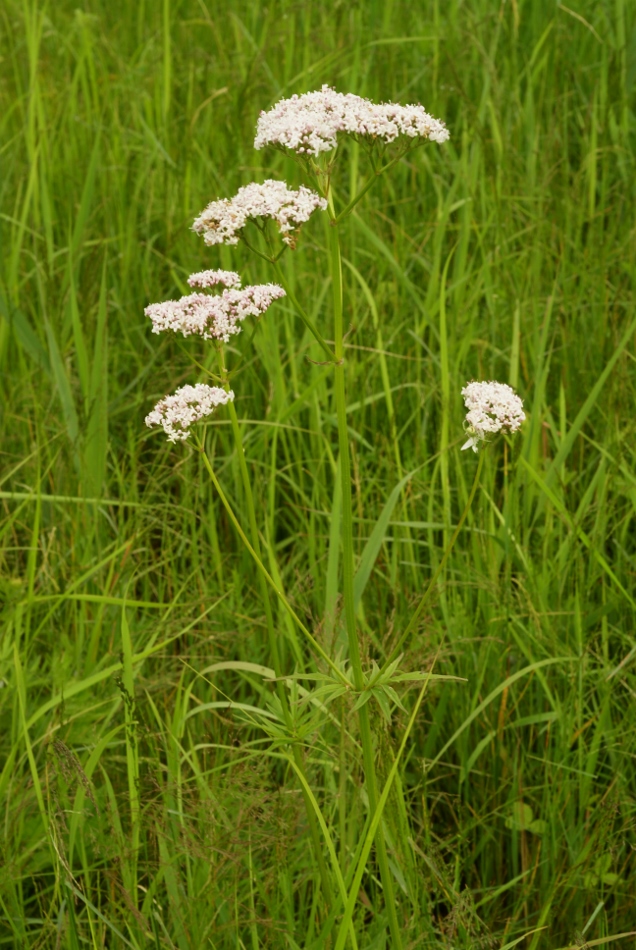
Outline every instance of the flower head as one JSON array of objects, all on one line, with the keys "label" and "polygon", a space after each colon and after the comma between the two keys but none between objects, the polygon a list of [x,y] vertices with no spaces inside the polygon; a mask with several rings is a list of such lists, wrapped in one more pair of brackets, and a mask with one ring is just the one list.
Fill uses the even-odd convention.
[{"label": "flower head", "polygon": [[222,244],[237,245],[240,233],[250,218],[272,218],[278,225],[283,241],[292,247],[294,243],[294,231],[307,221],[316,208],[326,209],[327,201],[303,185],[296,191],[288,188],[284,182],[269,179],[262,184],[253,183],[240,188],[234,198],[214,200],[194,221],[193,231],[203,234],[205,243],[209,245]]},{"label": "flower head", "polygon": [[461,391],[467,411],[464,426],[470,437],[461,450],[471,448],[477,453],[480,442],[484,440],[487,433],[496,433],[500,431],[516,432],[525,418],[522,400],[509,385],[496,382],[479,382],[471,381]]},{"label": "flower head", "polygon": [[234,400],[234,392],[200,383],[194,386],[186,385],[178,389],[174,394],[166,396],[157,403],[153,411],[144,419],[147,426],[162,425],[169,442],[185,441],[190,433],[190,425],[211,414],[217,406],[222,405]]},{"label": "flower head", "polygon": [[225,284],[226,288],[221,294],[209,294],[198,292],[185,296],[176,301],[172,300],[152,304],[145,308],[145,313],[152,321],[154,334],[170,329],[186,336],[197,334],[207,340],[214,339],[226,342],[241,331],[241,323],[249,315],[258,317],[266,311],[274,300],[286,296],[283,288],[275,284],[251,285],[240,289],[240,277],[233,272],[209,270],[194,274],[187,280],[190,285],[204,288],[219,284]]},{"label": "flower head", "polygon": [[254,146],[257,150],[267,145],[280,145],[298,152],[316,156],[322,152],[336,149],[338,132],[381,140],[389,144],[402,135],[411,139],[428,139],[442,144],[449,139],[449,133],[443,122],[432,117],[418,104],[404,106],[394,103],[375,103],[353,94],[340,94],[326,84],[320,90],[281,100],[273,108],[259,115]]}]

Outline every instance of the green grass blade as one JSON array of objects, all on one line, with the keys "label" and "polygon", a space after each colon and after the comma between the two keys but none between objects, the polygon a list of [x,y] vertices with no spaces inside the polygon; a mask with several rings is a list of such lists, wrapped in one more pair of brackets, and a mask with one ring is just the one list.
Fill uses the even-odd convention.
[{"label": "green grass blade", "polygon": [[520,679],[548,666],[557,664],[574,662],[578,659],[574,657],[561,656],[542,660],[527,666],[508,677],[492,691],[488,695],[462,723],[433,759],[427,763],[427,771],[431,770],[440,760],[444,754],[470,725],[491,703],[495,699],[516,682]]},{"label": "green grass blade", "polygon": [[619,343],[580,409],[570,429],[565,437],[546,474],[545,483],[547,487],[551,487],[561,467],[569,455],[576,440],[580,433],[582,428],[595,405],[606,382],[620,357],[636,331],[636,318],[634,318],[621,338]]},{"label": "green grass blade", "polygon": [[79,420],[72,393],[71,385],[67,369],[61,356],[58,344],[49,321],[45,319],[45,330],[48,343],[50,365],[60,401],[64,420],[68,437],[73,446],[77,446],[79,435]]},{"label": "green grass blade", "polygon": [[360,604],[374,566],[387,532],[395,506],[403,489],[419,469],[416,469],[409,473],[394,487],[385,504],[369,538],[362,552],[354,579],[354,597],[356,610]]}]

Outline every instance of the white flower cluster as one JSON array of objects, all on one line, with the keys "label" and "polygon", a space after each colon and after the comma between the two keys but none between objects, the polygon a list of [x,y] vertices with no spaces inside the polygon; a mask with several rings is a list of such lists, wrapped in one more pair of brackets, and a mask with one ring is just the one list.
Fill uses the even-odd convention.
[{"label": "white flower cluster", "polygon": [[324,84],[321,90],[281,100],[269,112],[261,112],[258,122],[254,148],[259,149],[267,145],[281,145],[298,152],[316,156],[321,152],[333,150],[337,145],[337,134],[342,133],[368,137],[390,143],[400,136],[428,139],[441,144],[449,139],[449,133],[443,122],[432,117],[418,104],[404,106],[394,103],[375,103],[353,94],[341,94]]},{"label": "white flower cluster", "polygon": [[461,391],[467,411],[465,423],[465,428],[470,437],[466,443],[462,446],[462,450],[472,448],[477,453],[480,442],[484,440],[487,433],[497,433],[502,430],[513,432],[517,430],[525,419],[522,400],[509,385],[496,382],[473,382],[467,384]]},{"label": "white flower cluster", "polygon": [[234,400],[234,393],[218,387],[212,387],[201,383],[194,386],[184,385],[173,394],[165,397],[157,403],[153,411],[146,416],[145,422],[148,427],[161,424],[170,442],[185,441],[190,433],[190,426],[213,412],[216,407]]},{"label": "white flower cluster", "polygon": [[[157,333],[167,330],[179,331],[185,336],[196,334],[207,340],[219,340],[227,343],[231,337],[241,332],[241,323],[249,315],[257,317],[264,313],[275,300],[285,296],[285,290],[277,284],[250,285],[241,289],[239,276],[232,272],[218,271],[205,271],[191,276],[188,282],[194,286],[206,287],[218,283],[224,283],[229,287],[220,294],[213,295],[197,292],[183,297],[176,301],[172,300],[152,304],[145,308],[145,313],[152,321],[152,332]],[[218,274],[224,275],[222,280]]]},{"label": "white flower cluster", "polygon": [[190,287],[208,288],[220,284],[229,288],[240,288],[241,280],[238,273],[229,271],[219,270],[206,270],[201,272],[195,273],[189,276],[187,282]]},{"label": "white flower cluster", "polygon": [[283,241],[292,247],[294,242],[294,231],[309,219],[312,213],[319,208],[325,211],[327,202],[309,188],[302,186],[297,190],[289,189],[284,182],[269,179],[262,184],[254,183],[241,187],[233,198],[213,201],[194,221],[193,230],[198,233],[203,233],[205,243],[209,245],[222,244],[237,245],[240,233],[250,218],[272,218],[278,225]]}]

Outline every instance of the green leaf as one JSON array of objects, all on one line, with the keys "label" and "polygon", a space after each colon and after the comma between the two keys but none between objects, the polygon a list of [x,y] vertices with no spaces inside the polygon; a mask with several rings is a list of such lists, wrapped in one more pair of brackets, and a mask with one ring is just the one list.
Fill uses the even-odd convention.
[{"label": "green leaf", "polygon": [[98,323],[95,338],[93,360],[91,370],[86,431],[83,446],[83,493],[89,497],[99,497],[102,493],[105,476],[108,441],[108,348],[106,293],[106,265],[104,261],[98,311]]},{"label": "green leaf", "polygon": [[411,673],[400,673],[395,675],[391,678],[393,682],[411,682],[416,683],[429,680],[432,681],[469,682],[466,678],[447,674],[439,674],[429,673],[425,671],[415,671]]},{"label": "green leaf", "polygon": [[70,312],[75,350],[75,355],[82,392],[85,402],[89,400],[90,376],[89,363],[85,339],[80,317],[78,297],[73,266],[69,255],[68,268],[68,278],[69,296],[68,307]]},{"label": "green leaf", "polygon": [[[335,625],[338,600],[338,575],[341,529],[341,515],[342,489],[340,473],[340,460],[338,460],[334,477],[333,499],[330,520],[328,558],[326,575],[324,621],[326,642],[331,642]],[[342,631],[342,637],[340,644],[344,649],[346,642],[346,631]]]},{"label": "green leaf", "polygon": [[78,252],[81,245],[84,232],[93,200],[94,187],[100,148],[100,137],[97,133],[95,139],[77,212],[69,253],[72,260],[77,260]]},{"label": "green leaf", "polygon": [[364,690],[364,691],[360,693],[356,702],[353,707],[353,711],[356,711],[362,708],[370,699],[372,695],[372,691],[368,690]]},{"label": "green leaf", "polygon": [[253,673],[267,679],[275,679],[275,671],[268,667],[258,664],[242,661],[223,661],[204,668],[199,675],[203,676],[213,672],[229,670]]},{"label": "green leaf", "polygon": [[533,821],[533,811],[531,807],[525,803],[521,802],[517,802],[513,804],[512,815],[506,819],[505,824],[507,828],[520,831],[524,830],[528,830]]},{"label": "green leaf", "polygon": [[617,883],[619,879],[619,875],[613,872],[609,872],[602,875],[601,878],[602,882],[608,885],[608,886],[612,886]]},{"label": "green leaf", "polygon": [[527,932],[521,936],[505,944],[500,950],[510,950],[524,941],[528,937],[534,934],[546,929],[545,925],[534,929]]},{"label": "green leaf", "polygon": [[552,657],[533,663],[514,673],[496,687],[469,715],[432,760],[427,763],[427,772],[439,762],[447,750],[493,700],[514,683],[523,677],[531,674],[549,665],[574,662],[579,658],[563,656],[559,657]]},{"label": "green leaf", "polygon": [[17,308],[10,308],[5,298],[0,295],[0,313],[11,327],[18,341],[30,357],[50,376],[51,368],[49,357],[46,351],[32,327],[27,316]]},{"label": "green leaf", "polygon": [[599,874],[603,874],[609,871],[612,863],[612,855],[605,853],[599,857],[596,861],[594,866],[597,873]]},{"label": "green leaf", "polygon": [[553,491],[529,463],[523,457],[519,460],[564,520],[572,533],[578,536],[595,558],[605,572],[629,602],[632,608],[636,609],[636,602],[620,581],[606,560],[603,554],[599,552],[585,531],[574,522],[565,507]]},{"label": "green leaf", "polygon": [[539,836],[545,833],[547,828],[547,824],[544,820],[536,819],[528,826],[528,830],[532,833]]},{"label": "green leaf", "polygon": [[49,322],[45,316],[44,321],[49,351],[50,362],[59,397],[61,403],[63,416],[68,436],[74,447],[77,443],[79,432],[79,424],[78,417],[72,394],[70,381],[55,336]]},{"label": "green leaf", "polygon": [[615,364],[636,331],[636,317],[630,324],[620,341],[617,347],[590,392],[563,441],[546,474],[545,483],[549,488],[554,481],[561,467],[568,456],[583,426],[595,404]]},{"label": "green leaf", "polygon": [[259,717],[265,717],[277,721],[279,718],[278,714],[270,710],[265,710],[250,704],[226,700],[202,704],[188,711],[184,717],[186,720],[207,711],[217,709],[222,709],[235,710],[255,715]]},{"label": "green leaf", "polygon": [[392,702],[402,711],[407,712],[399,696],[393,687],[389,685],[382,685],[382,689],[390,700]]},{"label": "green leaf", "polygon": [[484,737],[483,737],[471,754],[462,771],[460,782],[462,782],[466,780],[477,759],[482,752],[489,746],[496,734],[496,730],[492,730]]},{"label": "green leaf", "polygon": [[384,717],[389,725],[391,722],[391,706],[383,688],[373,689],[372,693]]}]

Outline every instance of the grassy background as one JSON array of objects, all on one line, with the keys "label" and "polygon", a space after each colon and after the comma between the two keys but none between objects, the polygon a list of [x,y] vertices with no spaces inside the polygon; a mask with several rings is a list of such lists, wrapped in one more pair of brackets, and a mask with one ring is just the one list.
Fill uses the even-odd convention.
[{"label": "grassy background", "polygon": [[[229,699],[264,707],[269,691],[257,674],[208,668],[224,661],[267,662],[264,621],[253,570],[190,447],[171,447],[142,424],[157,397],[195,378],[187,356],[206,353],[196,342],[151,336],[143,306],[184,292],[186,274],[206,267],[229,266],[254,281],[273,277],[243,249],[207,249],[188,227],[207,201],[268,175],[298,182],[297,168],[283,155],[252,150],[256,116],[279,98],[327,83],[379,100],[420,101],[452,130],[450,144],[416,151],[370,193],[344,230],[350,415],[359,553],[395,483],[418,467],[394,510],[359,613],[365,654],[381,658],[404,625],[467,498],[477,460],[461,447],[461,387],[470,377],[509,380],[522,394],[530,416],[521,436],[488,450],[481,490],[431,608],[402,663],[407,670],[426,666],[444,638],[438,669],[469,680],[430,692],[389,805],[387,826],[406,944],[415,947],[495,947],[540,926],[521,946],[548,949],[631,930],[636,920],[635,601],[634,349],[636,9],[624,0],[574,0],[569,8],[542,0],[353,3],[166,1],[129,3],[6,0],[0,11],[0,354],[2,390],[0,734],[4,869],[0,885],[0,942],[6,947],[306,947],[315,939],[318,911],[302,804],[293,778],[264,755],[264,735],[235,710],[203,707]],[[261,323],[251,349],[245,333],[235,343],[249,362],[234,384],[262,521],[287,590],[329,649],[337,648],[341,627],[329,544],[337,447],[331,378],[319,352],[283,300]],[[342,750],[337,724],[309,737],[307,764],[346,862],[365,816],[359,770],[340,768],[357,757],[353,720]],[[284,263],[290,282],[330,337],[325,230],[317,217]],[[385,922],[373,867],[365,878],[356,923],[362,947],[384,947]],[[243,502],[229,428],[220,414],[207,433],[223,483],[239,510]],[[365,156],[352,147],[336,184],[343,197],[366,177]],[[277,618],[288,670],[309,662],[284,614]],[[379,760],[388,764],[405,722],[397,715],[390,729],[377,722]],[[344,784],[354,807],[346,817],[338,809]]]}]

